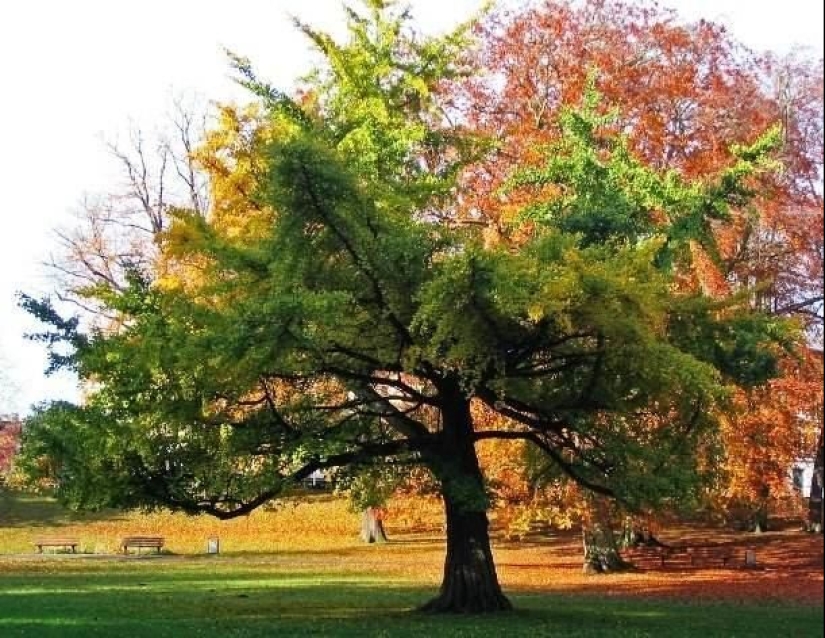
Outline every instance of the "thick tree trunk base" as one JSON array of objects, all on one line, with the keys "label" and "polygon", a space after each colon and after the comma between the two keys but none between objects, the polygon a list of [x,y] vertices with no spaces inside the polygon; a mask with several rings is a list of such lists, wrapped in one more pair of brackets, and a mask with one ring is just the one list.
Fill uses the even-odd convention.
[{"label": "thick tree trunk base", "polygon": [[421,607],[421,611],[436,613],[476,614],[509,611],[513,606],[504,595],[499,584],[489,541],[486,512],[461,512],[446,499],[447,503],[448,543],[443,582],[438,596]]},{"label": "thick tree trunk base", "polygon": [[443,614],[489,614],[512,610],[512,604],[504,595],[499,584],[490,543],[487,510],[489,504],[473,442],[473,427],[469,402],[456,382],[452,391],[454,401],[445,404],[442,410],[444,446],[441,457],[434,467],[434,472],[441,482],[445,509],[447,543],[443,581],[437,596],[419,608],[423,612]]},{"label": "thick tree trunk base", "polygon": [[584,553],[583,572],[588,575],[615,573],[634,570],[635,566],[621,557],[612,531],[609,526],[602,526],[596,525],[590,530],[583,530],[583,539]]},{"label": "thick tree trunk base", "polygon": [[463,596],[460,586],[448,591],[442,593],[418,608],[419,611],[436,614],[467,614],[498,613],[512,610],[512,603],[499,591],[491,591],[481,594],[475,590],[472,596]]}]

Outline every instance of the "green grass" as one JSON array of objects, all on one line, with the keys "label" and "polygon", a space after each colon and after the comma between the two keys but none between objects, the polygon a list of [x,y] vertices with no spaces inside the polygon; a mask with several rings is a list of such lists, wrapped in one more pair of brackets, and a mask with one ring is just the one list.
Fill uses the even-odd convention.
[{"label": "green grass", "polygon": [[232,557],[206,558],[171,558],[126,560],[81,558],[9,559],[0,564],[0,636],[64,637],[109,636],[149,637],[226,636],[566,636],[669,636],[823,636],[821,607],[718,605],[635,601],[582,596],[511,595],[517,612],[490,617],[434,617],[410,611],[434,592],[411,583],[391,581],[361,573],[324,574],[279,564],[274,560]]},{"label": "green grass", "polygon": [[[491,617],[432,617],[412,611],[431,596],[443,555],[442,540],[367,547],[357,542],[358,519],[339,504],[316,498],[312,505],[254,514],[250,520],[218,525],[213,520],[161,513],[150,515],[110,512],[94,515],[69,513],[49,498],[0,490],[0,637],[27,636],[39,638],[113,636],[157,638],[199,636],[425,636],[521,636],[540,637],[730,636],[822,636],[822,606],[719,604],[623,599],[602,592],[547,595],[506,587],[517,611]],[[174,556],[123,559],[113,556],[119,538],[139,530],[159,531],[169,539]],[[96,556],[36,556],[30,539],[39,535],[76,535]],[[219,530],[224,552],[218,557],[203,556],[203,538]],[[512,561],[536,559],[526,554]]]}]

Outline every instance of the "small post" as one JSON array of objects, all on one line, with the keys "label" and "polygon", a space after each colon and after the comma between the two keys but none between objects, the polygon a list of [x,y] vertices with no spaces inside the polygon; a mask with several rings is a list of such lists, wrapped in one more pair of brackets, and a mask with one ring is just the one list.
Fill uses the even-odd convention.
[{"label": "small post", "polygon": [[217,536],[212,537],[208,538],[207,545],[207,554],[219,554],[220,542]]},{"label": "small post", "polygon": [[746,550],[745,555],[745,567],[756,567],[756,555],[755,550]]}]

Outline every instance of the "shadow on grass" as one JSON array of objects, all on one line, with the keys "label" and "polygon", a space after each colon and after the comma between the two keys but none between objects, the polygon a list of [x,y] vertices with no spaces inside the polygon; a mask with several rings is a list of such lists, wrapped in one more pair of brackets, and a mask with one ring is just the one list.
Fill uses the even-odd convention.
[{"label": "shadow on grass", "polygon": [[0,574],[0,636],[72,637],[77,636],[184,637],[192,635],[240,636],[516,636],[675,636],[732,636],[822,635],[821,608],[782,606],[764,607],[611,600],[590,596],[550,596],[542,594],[517,594],[512,597],[518,611],[494,616],[431,616],[411,611],[435,592],[414,584],[393,583],[379,577],[362,574],[332,576],[300,571],[276,571],[205,562],[173,565],[113,566],[105,571]]},{"label": "shadow on grass", "polygon": [[41,495],[3,488],[0,488],[0,527],[21,528],[58,527],[87,522],[123,520],[122,514],[114,511],[105,511],[94,513],[87,512],[77,513],[69,511],[49,496]]}]

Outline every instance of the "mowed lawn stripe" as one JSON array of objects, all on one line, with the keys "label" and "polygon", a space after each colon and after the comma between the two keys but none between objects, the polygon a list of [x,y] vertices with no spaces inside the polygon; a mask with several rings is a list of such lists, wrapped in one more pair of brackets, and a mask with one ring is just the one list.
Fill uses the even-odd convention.
[{"label": "mowed lawn stripe", "polygon": [[0,577],[0,636],[58,637],[127,635],[131,637],[246,636],[545,636],[549,635],[580,636],[822,636],[822,607],[779,605],[696,604],[568,595],[513,594],[516,613],[487,617],[432,617],[411,611],[433,591],[414,583],[386,580],[371,574],[335,574],[296,572],[265,564],[252,570],[242,561],[227,559],[220,562],[198,561],[149,561],[113,564],[108,572],[92,562],[72,564],[72,573],[42,572],[31,574],[10,570],[8,563]]}]

